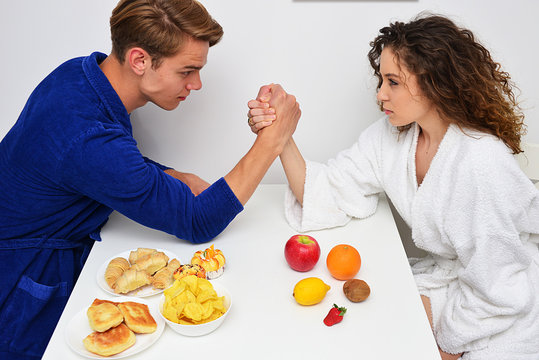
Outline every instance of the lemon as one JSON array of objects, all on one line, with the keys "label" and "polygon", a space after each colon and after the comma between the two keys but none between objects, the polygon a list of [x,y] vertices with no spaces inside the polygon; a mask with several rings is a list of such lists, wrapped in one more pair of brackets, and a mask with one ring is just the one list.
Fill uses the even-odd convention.
[{"label": "lemon", "polygon": [[316,277],[311,277],[300,280],[294,287],[293,295],[295,299],[299,304],[304,305],[313,305],[318,303],[322,301],[326,294],[330,290],[330,286],[326,284],[320,279]]}]

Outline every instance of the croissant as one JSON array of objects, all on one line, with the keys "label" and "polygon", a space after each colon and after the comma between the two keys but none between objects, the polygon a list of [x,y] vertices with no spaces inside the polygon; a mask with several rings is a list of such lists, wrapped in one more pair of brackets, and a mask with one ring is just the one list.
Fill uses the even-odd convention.
[{"label": "croissant", "polygon": [[155,252],[150,255],[139,260],[134,264],[133,264],[131,268],[137,270],[142,271],[146,271],[150,275],[152,275],[167,265],[169,257],[162,252]]},{"label": "croissant", "polygon": [[115,293],[126,293],[148,284],[152,282],[151,276],[145,271],[138,271],[135,269],[131,268],[126,271],[118,278],[113,286]]},{"label": "croissant", "polygon": [[118,257],[111,260],[106,269],[105,274],[105,280],[107,284],[111,287],[113,287],[113,285],[116,281],[130,266],[129,262],[124,258]]},{"label": "croissant", "polygon": [[132,265],[144,258],[158,251],[156,249],[146,248],[139,248],[135,251],[131,251],[129,257],[129,263]]},{"label": "croissant", "polygon": [[172,274],[179,268],[181,264],[177,259],[172,259],[166,267],[158,271],[153,277],[153,284],[154,288],[160,289],[164,289],[172,285],[174,279]]}]

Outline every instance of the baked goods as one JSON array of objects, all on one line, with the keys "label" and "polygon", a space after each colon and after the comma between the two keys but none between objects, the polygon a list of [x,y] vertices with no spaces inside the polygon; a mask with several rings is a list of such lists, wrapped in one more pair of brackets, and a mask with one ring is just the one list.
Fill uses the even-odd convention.
[{"label": "baked goods", "polygon": [[174,259],[169,262],[167,266],[159,271],[153,275],[153,284],[154,288],[160,289],[164,289],[172,285],[173,281],[174,281],[173,274],[181,265],[177,259]]},{"label": "baked goods", "polygon": [[117,257],[110,261],[106,269],[105,274],[105,280],[110,287],[114,284],[118,277],[120,277],[130,266],[129,262],[125,258]]},{"label": "baked goods", "polygon": [[129,262],[132,266],[134,264],[141,259],[157,251],[156,249],[148,248],[137,248],[139,249],[130,252],[129,258]]},{"label": "baked goods", "polygon": [[134,263],[133,262],[131,268],[140,271],[146,271],[150,275],[152,275],[167,265],[169,258],[162,252],[154,252],[151,254],[146,256],[139,259]]},{"label": "baked goods", "polygon": [[149,309],[147,305],[135,302],[123,302],[118,304],[118,307],[123,317],[125,323],[133,332],[138,333],[153,333],[157,328],[157,324],[155,320],[151,315]]},{"label": "baked goods", "polygon": [[180,262],[176,258],[169,261],[169,257],[165,252],[150,248],[138,248],[129,252],[129,261],[123,257],[116,257],[108,263],[105,272],[105,282],[116,294],[125,294],[138,289],[147,285],[153,285],[154,289],[164,289],[172,285],[174,271],[180,266]]},{"label": "baked goods", "polygon": [[198,251],[194,254],[190,264],[199,265],[205,269],[207,279],[213,279],[219,277],[223,273],[226,260],[221,250],[215,249],[213,243],[211,246],[203,251]]},{"label": "baked goods", "polygon": [[173,274],[174,279],[179,280],[189,275],[194,275],[200,278],[206,279],[206,274],[205,269],[198,265],[188,264],[184,264],[179,267]]},{"label": "baked goods", "polygon": [[[110,356],[121,352],[132,346],[136,340],[135,333],[146,334],[155,332],[157,328],[157,323],[151,314],[148,305],[132,301],[120,302],[115,302],[96,298],[86,312],[90,326],[95,331],[83,339],[83,344],[86,349],[91,352],[103,356]],[[112,325],[112,318],[117,325]]]},{"label": "baked goods", "polygon": [[109,356],[117,354],[127,349],[135,344],[136,338],[134,332],[129,329],[123,322],[121,324],[104,332],[94,332],[87,336],[83,341],[83,343],[86,349],[91,352],[103,356]]},{"label": "baked goods", "polygon": [[121,311],[117,306],[110,302],[103,302],[95,305],[93,304],[87,309],[87,314],[90,326],[94,331],[100,332],[104,332],[113,327],[117,326],[124,321],[124,317]]},{"label": "baked goods", "polygon": [[151,284],[152,280],[151,276],[147,272],[143,270],[139,271],[132,268],[130,268],[121,275],[117,280],[113,286],[114,292],[124,294],[141,287],[145,285]]}]

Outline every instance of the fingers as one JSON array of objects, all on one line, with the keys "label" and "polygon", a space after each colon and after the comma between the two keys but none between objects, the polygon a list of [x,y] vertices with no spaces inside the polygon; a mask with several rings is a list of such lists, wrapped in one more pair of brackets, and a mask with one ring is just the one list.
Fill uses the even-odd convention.
[{"label": "fingers", "polygon": [[268,103],[267,102],[263,102],[256,100],[251,100],[248,102],[248,106],[250,109],[259,108],[268,108],[270,107]]},{"label": "fingers", "polygon": [[250,109],[248,113],[248,123],[252,130],[256,134],[261,129],[267,126],[271,125],[276,118],[274,109],[270,108],[271,109],[262,109],[256,108],[254,109]]},{"label": "fingers", "polygon": [[262,102],[268,102],[271,97],[271,91],[274,84],[269,84],[261,87],[259,91],[257,96],[257,100],[259,100]]}]

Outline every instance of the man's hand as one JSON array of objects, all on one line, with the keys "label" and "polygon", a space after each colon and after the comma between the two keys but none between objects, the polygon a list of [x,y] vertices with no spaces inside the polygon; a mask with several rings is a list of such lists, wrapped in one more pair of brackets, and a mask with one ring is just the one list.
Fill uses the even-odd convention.
[{"label": "man's hand", "polygon": [[[270,108],[275,109],[276,120],[272,121],[272,126],[268,126],[263,128],[258,131],[258,135],[268,139],[275,144],[282,150],[294,132],[301,115],[301,111],[299,105],[296,100],[295,96],[286,93],[282,87],[277,84],[272,84],[269,93],[271,96],[268,101]],[[262,87],[259,92],[258,99],[263,101],[267,99],[268,95],[267,89]]]},{"label": "man's hand", "polygon": [[168,169],[164,171],[164,172],[173,177],[181,181],[189,187],[194,195],[197,196],[205,190],[210,186],[210,184],[194,174],[189,173],[185,173],[179,172],[173,169]]}]

